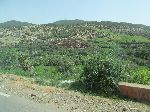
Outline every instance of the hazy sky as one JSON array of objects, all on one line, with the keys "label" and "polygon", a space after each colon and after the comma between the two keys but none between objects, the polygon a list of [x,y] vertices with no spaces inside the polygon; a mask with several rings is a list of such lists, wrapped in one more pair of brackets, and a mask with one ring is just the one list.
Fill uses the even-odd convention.
[{"label": "hazy sky", "polygon": [[29,22],[36,23],[48,23],[53,22],[58,20],[71,19],[95,20],[100,21],[107,21],[105,20],[113,21],[130,22],[134,23],[150,25],[150,0],[0,0],[0,22],[2,22],[12,20],[16,20]]}]

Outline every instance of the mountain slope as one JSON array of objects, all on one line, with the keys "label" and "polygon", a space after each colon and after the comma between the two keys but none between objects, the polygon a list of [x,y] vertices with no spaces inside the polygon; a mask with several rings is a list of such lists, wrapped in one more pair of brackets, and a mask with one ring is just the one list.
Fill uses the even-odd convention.
[{"label": "mountain slope", "polygon": [[0,27],[17,27],[26,26],[33,25],[30,23],[26,22],[22,22],[14,20],[10,20],[12,21],[3,22],[5,23],[0,23]]},{"label": "mountain slope", "polygon": [[84,23],[86,21],[82,20],[76,19],[74,20],[62,20],[54,22],[53,24],[62,25],[77,24]]}]

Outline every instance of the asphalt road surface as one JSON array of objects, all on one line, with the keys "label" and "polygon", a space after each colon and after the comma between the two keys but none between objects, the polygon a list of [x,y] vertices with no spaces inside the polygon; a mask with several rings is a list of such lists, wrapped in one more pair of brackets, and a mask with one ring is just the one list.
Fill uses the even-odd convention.
[{"label": "asphalt road surface", "polygon": [[21,98],[17,96],[9,95],[8,95],[4,93],[0,92],[0,112],[61,112],[56,106],[48,104],[42,104],[31,101],[24,98]]}]

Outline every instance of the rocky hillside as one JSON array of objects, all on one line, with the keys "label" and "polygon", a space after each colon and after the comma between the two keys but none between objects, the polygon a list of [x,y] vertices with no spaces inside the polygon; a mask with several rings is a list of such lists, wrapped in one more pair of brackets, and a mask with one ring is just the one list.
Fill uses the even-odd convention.
[{"label": "rocky hillside", "polygon": [[[56,22],[52,24],[38,25],[34,25],[29,23],[14,21],[10,21],[5,23],[1,23],[0,26],[0,41],[2,44],[6,42],[6,40],[8,44],[11,43],[16,43],[19,41],[17,40],[28,38],[26,39],[34,40],[38,39],[39,40],[46,40],[50,41],[54,39],[74,38],[86,39],[97,38],[95,37],[102,38],[107,37],[113,40],[117,38],[119,34],[124,34],[132,36],[143,36],[149,39],[150,37],[150,28],[149,26],[141,25],[136,25],[128,23],[120,23],[104,21],[100,22],[89,22],[78,20],[69,20],[67,21],[62,21]],[[74,24],[74,23],[78,23],[79,24]]]}]

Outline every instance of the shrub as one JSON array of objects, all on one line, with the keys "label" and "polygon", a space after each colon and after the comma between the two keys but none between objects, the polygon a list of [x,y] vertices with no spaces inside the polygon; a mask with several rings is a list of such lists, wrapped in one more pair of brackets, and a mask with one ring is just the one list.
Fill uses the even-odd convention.
[{"label": "shrub", "polygon": [[121,63],[117,60],[111,58],[105,57],[106,58],[99,57],[95,57],[91,59],[89,59],[84,68],[83,73],[81,77],[83,82],[84,83],[86,88],[92,92],[100,93],[109,94],[115,93],[117,90],[117,85],[121,75],[122,71]]},{"label": "shrub", "polygon": [[31,60],[28,54],[20,54],[18,58],[20,66],[24,71],[29,71],[32,66]]},{"label": "shrub", "polygon": [[65,73],[70,72],[71,72],[71,68],[75,65],[74,61],[71,59],[70,58],[70,57],[59,55],[53,55],[55,56],[51,56],[49,59],[48,66],[56,66],[59,72]]},{"label": "shrub", "polygon": [[132,72],[131,78],[130,78],[129,82],[137,83],[142,84],[150,84],[150,69],[147,67],[141,67],[137,70]]},{"label": "shrub", "polygon": [[17,53],[16,49],[12,48],[6,48],[8,47],[4,48],[0,48],[0,67],[7,69],[8,67],[10,69],[16,66],[18,62],[17,57],[18,59],[17,54]]}]

